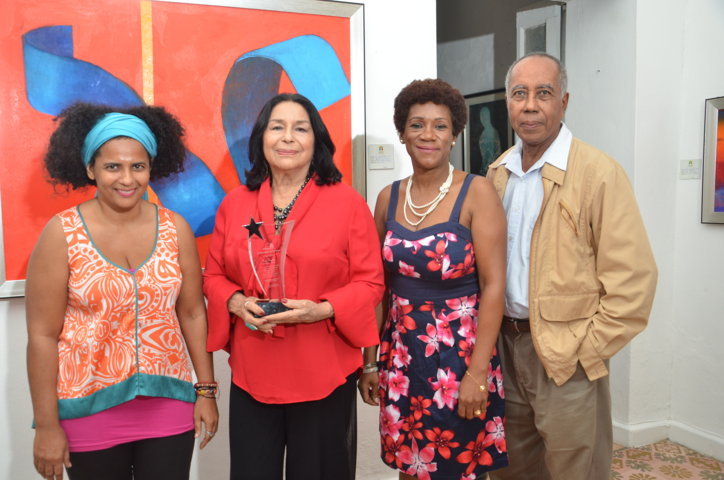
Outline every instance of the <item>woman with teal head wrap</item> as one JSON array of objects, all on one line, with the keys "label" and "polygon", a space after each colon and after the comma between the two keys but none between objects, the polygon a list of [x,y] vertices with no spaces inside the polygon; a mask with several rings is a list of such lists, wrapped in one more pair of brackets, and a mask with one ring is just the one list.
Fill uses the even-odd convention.
[{"label": "woman with teal head wrap", "polygon": [[[86,136],[81,151],[82,159],[88,170],[88,175],[95,179],[90,164],[96,153],[105,143],[118,138],[135,140],[135,142],[124,142],[128,145],[137,146],[136,142],[142,146],[151,162],[157,153],[157,144],[155,136],[146,123],[136,116],[124,113],[114,112],[105,115],[97,122]],[[142,196],[145,201],[149,198],[144,190],[148,187],[146,182]]]},{"label": "woman with teal head wrap", "polygon": [[87,175],[86,168],[94,163],[95,156],[104,144],[114,138],[131,138],[139,142],[144,148],[153,164],[150,174],[151,180],[163,178],[183,170],[186,152],[183,141],[184,129],[175,118],[162,108],[149,106],[135,107],[120,112],[106,106],[83,104],[76,104],[65,110],[58,118],[61,122],[51,137],[48,151],[44,160],[51,182],[73,190],[96,184]]},{"label": "woman with teal head wrap", "polygon": [[144,148],[152,160],[157,155],[157,144],[156,139],[153,133],[145,122],[136,116],[128,114],[116,112],[112,112],[105,115],[97,122],[85,138],[82,149],[82,155],[83,163],[88,166],[93,156],[98,149],[109,140],[119,137],[127,137],[138,141]]},{"label": "woman with teal head wrap", "polygon": [[[43,231],[29,261],[26,286],[26,301],[28,332],[28,369],[35,422],[34,465],[43,478],[61,479],[65,468],[71,480],[148,478],[161,479],[188,479],[194,440],[204,432],[201,449],[211,440],[219,424],[212,358],[206,351],[206,313],[201,288],[201,270],[193,232],[181,216],[143,198],[151,179],[162,178],[182,170],[185,157],[182,125],[163,108],[147,106],[118,111],[105,106],[77,104],[61,113],[58,126],[52,135],[44,162],[51,182],[75,190],[95,185],[97,195],[54,216]],[[194,374],[200,383],[193,385]]]}]

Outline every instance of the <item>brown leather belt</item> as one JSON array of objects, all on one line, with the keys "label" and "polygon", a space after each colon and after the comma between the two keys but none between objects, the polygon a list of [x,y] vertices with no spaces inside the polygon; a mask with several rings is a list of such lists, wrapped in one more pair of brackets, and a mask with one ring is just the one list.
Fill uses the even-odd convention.
[{"label": "brown leather belt", "polygon": [[529,319],[515,319],[510,317],[504,316],[502,322],[500,331],[504,334],[511,334],[530,333],[530,326]]}]

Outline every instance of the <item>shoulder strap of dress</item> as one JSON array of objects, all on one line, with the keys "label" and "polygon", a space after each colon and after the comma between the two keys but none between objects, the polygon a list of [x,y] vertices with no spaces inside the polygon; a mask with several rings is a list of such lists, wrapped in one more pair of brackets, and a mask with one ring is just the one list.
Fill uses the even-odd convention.
[{"label": "shoulder strap of dress", "polygon": [[83,230],[83,221],[77,205],[56,214],[56,216],[60,219],[64,234],[66,236],[66,240],[72,239],[77,237],[76,232],[79,230]]},{"label": "shoulder strap of dress", "polygon": [[390,221],[394,220],[396,211],[399,194],[399,190],[400,180],[396,180],[398,181],[394,181],[391,187],[390,199],[389,200],[387,216],[387,220]]},{"label": "shoulder strap of dress", "polygon": [[457,198],[453,209],[450,217],[450,221],[458,223],[461,209],[470,184],[474,177],[472,174],[468,174],[464,180],[460,191]]},{"label": "shoulder strap of dress", "polygon": [[156,252],[160,244],[172,245],[174,249],[178,249],[178,232],[176,228],[175,220],[173,211],[162,206],[155,204],[156,212],[156,222],[157,227],[156,236],[156,247],[154,250],[154,255]]},{"label": "shoulder strap of dress", "polygon": [[154,204],[156,211],[157,223],[159,231],[163,227],[170,227],[175,229],[174,216],[174,212],[164,207]]}]

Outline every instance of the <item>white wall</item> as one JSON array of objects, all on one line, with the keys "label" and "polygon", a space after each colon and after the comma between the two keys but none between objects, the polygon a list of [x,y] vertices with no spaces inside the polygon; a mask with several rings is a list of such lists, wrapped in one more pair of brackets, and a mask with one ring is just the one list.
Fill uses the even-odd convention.
[{"label": "white wall", "polygon": [[379,191],[394,180],[407,176],[412,172],[409,158],[396,133],[393,121],[393,107],[394,99],[401,89],[414,79],[435,77],[437,73],[436,62],[436,20],[434,0],[365,0],[359,2],[365,4],[366,108],[366,131],[368,144],[390,143],[395,145],[395,168],[391,170],[367,170],[367,198],[369,205],[373,208]]},{"label": "white wall", "polygon": [[439,43],[437,47],[437,66],[439,78],[450,83],[464,95],[473,94],[493,89],[494,85],[494,42],[495,38],[493,34],[488,34],[464,39]]},{"label": "white wall", "polygon": [[668,437],[708,454],[724,459],[724,350],[721,344],[724,339],[724,275],[724,256],[720,252],[724,237],[724,225],[700,225],[701,180],[678,180],[679,160],[702,158],[703,110],[705,98],[724,95],[724,67],[720,61],[718,31],[724,23],[724,4],[717,0],[682,2],[647,0],[608,0],[574,0],[568,3],[566,52],[571,98],[566,120],[576,135],[608,152],[621,162],[631,177],[659,268],[659,284],[649,327],[611,361],[615,439],[623,444],[638,445]]},{"label": "white wall", "polygon": [[[609,2],[576,1],[567,4],[566,47],[565,55],[569,78],[568,87],[570,94],[566,122],[576,136],[607,152],[623,165],[633,181],[635,173],[634,152],[635,128],[635,64],[636,60],[635,37],[636,3],[616,0]],[[614,422],[629,424],[631,397],[632,374],[631,370],[632,356],[637,344],[647,336],[653,336],[651,327],[629,346],[613,358],[610,363]],[[668,410],[668,405],[651,406],[665,415]],[[669,398],[665,391],[656,398]],[[658,385],[663,388],[669,382],[663,381]]]},{"label": "white wall", "polygon": [[24,317],[25,313],[23,299],[0,300],[0,478],[25,480],[37,477],[32,464],[32,432],[31,428],[32,416],[25,366],[25,347],[27,339]]},{"label": "white wall", "polygon": [[624,166],[629,175],[633,174],[634,112],[635,66],[635,3],[628,0],[614,0],[603,2],[576,0],[567,4],[567,13],[565,56],[569,79],[568,84],[570,98],[565,121],[573,130],[574,135],[606,151]]},{"label": "white wall", "polygon": [[[697,180],[678,180],[676,184],[676,202],[672,211],[676,227],[674,234],[675,251],[672,276],[675,295],[672,328],[671,414],[672,424],[669,437],[724,460],[724,300],[724,225],[704,225],[700,223],[701,182]],[[682,3],[678,11],[677,30],[683,33],[680,50],[676,52],[680,85],[676,95],[667,95],[676,109],[674,119],[678,142],[666,169],[674,176],[680,160],[702,158],[704,99],[724,96],[724,64],[721,60],[721,30],[724,23],[724,3],[719,0],[696,0]],[[655,1],[647,1],[648,15],[659,11]]]},{"label": "white wall", "polygon": [[[412,173],[410,161],[404,146],[399,142],[393,122],[393,102],[398,92],[413,79],[436,77],[436,17],[434,0],[364,0],[365,9],[366,105],[366,131],[368,144],[395,144],[395,166],[393,170],[372,170],[367,172],[367,202],[373,209],[378,193],[389,183]],[[358,435],[357,480],[392,480],[397,478],[397,473],[383,464],[379,456],[378,409],[358,401]]]},{"label": "white wall", "polygon": [[[436,47],[435,0],[357,0],[365,5],[366,109],[367,143],[391,143],[396,145],[394,170],[368,171],[367,186],[368,202],[372,208],[379,191],[393,180],[411,174],[411,168],[404,148],[399,144],[392,121],[393,101],[399,90],[413,79],[436,77]],[[0,478],[18,480],[39,478],[32,467],[32,450],[33,434],[31,428],[32,413],[25,369],[25,350],[26,338],[23,299],[2,299],[0,303],[0,400]],[[192,479],[215,479],[228,478],[228,449],[226,424],[228,417],[228,384],[230,376],[225,354],[215,353],[216,374],[222,383],[222,399],[220,403],[222,422],[219,435],[203,452],[195,452]],[[358,480],[379,480],[396,477],[393,471],[383,465],[379,457],[379,446],[377,409],[359,402],[359,431]]]},{"label": "white wall", "polygon": [[666,428],[671,419],[670,407],[672,387],[671,370],[676,360],[672,350],[671,327],[674,321],[673,308],[676,297],[673,281],[673,260],[676,254],[674,240],[676,225],[666,213],[674,210],[676,203],[676,184],[675,155],[679,133],[675,120],[678,112],[676,102],[661,101],[681,89],[680,68],[682,31],[680,27],[681,15],[679,4],[673,4],[661,11],[649,0],[640,0],[636,7],[636,64],[634,169],[634,186],[647,227],[660,272],[656,299],[649,328],[631,348],[631,362],[630,407],[628,419],[629,443],[642,444],[668,436]]}]

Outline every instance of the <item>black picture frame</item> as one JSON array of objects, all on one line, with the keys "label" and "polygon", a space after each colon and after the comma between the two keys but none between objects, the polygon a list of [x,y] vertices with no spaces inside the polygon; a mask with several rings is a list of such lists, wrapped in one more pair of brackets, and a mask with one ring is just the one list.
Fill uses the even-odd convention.
[{"label": "black picture frame", "polygon": [[464,96],[468,111],[468,123],[463,134],[463,169],[470,173],[485,175],[489,165],[495,161],[501,153],[505,151],[514,144],[514,134],[509,122],[505,98],[505,89],[503,88]]}]

